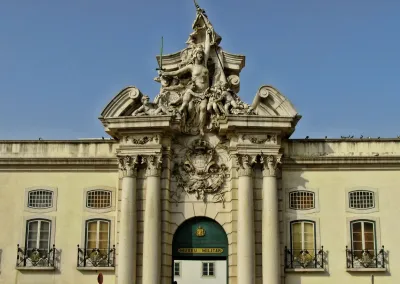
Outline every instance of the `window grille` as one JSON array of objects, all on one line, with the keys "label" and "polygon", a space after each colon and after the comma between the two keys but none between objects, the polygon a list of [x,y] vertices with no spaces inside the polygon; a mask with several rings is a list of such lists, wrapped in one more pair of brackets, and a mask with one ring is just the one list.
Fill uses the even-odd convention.
[{"label": "window grille", "polygon": [[87,208],[97,209],[110,208],[111,206],[112,191],[102,190],[92,190],[87,192],[87,202],[86,204]]},{"label": "window grille", "polygon": [[289,205],[290,209],[301,210],[315,209],[315,202],[314,193],[309,191],[292,191],[294,192],[290,192],[289,199]]},{"label": "window grille", "polygon": [[175,262],[174,265],[174,276],[180,276],[180,262]]},{"label": "window grille", "polygon": [[212,262],[203,262],[202,273],[203,276],[212,276],[216,275],[213,273],[215,273],[214,268],[214,263]]},{"label": "window grille", "polygon": [[349,207],[353,209],[370,209],[375,207],[375,199],[374,192],[365,190],[359,190],[355,191],[349,192]]},{"label": "window grille", "polygon": [[41,209],[54,207],[53,206],[53,192],[49,190],[43,190],[39,189],[41,190],[33,190],[29,191],[28,196],[28,207],[31,208]]}]

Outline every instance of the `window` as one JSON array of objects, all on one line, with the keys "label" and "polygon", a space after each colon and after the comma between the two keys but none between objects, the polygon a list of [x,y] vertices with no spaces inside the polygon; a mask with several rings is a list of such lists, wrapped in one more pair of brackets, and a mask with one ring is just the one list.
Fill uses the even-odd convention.
[{"label": "window", "polygon": [[110,208],[112,203],[112,192],[108,190],[89,190],[91,191],[87,191],[86,203],[86,207],[94,209],[99,209]]},{"label": "window", "polygon": [[110,244],[110,221],[106,220],[99,219],[95,220],[88,220],[86,223],[86,239],[85,246],[87,250],[98,249],[104,253],[109,250]]},{"label": "window", "polygon": [[360,187],[355,187],[346,189],[346,211],[349,212],[359,214],[366,214],[380,211],[379,210],[379,193],[378,189],[365,186]]},{"label": "window", "polygon": [[202,265],[202,275],[205,276],[213,276],[215,275],[214,264],[213,262],[203,262]]},{"label": "window", "polygon": [[310,254],[314,255],[316,246],[315,241],[315,223],[312,221],[292,221],[291,224],[291,245],[293,254],[299,253],[301,251],[307,250]]},{"label": "window", "polygon": [[355,190],[357,191],[353,191],[349,192],[349,207],[353,209],[371,209],[375,207],[375,203],[374,192],[366,190]]},{"label": "window", "polygon": [[31,190],[28,194],[28,207],[31,208],[40,208],[38,209],[51,208],[53,205],[53,192],[48,190]]},{"label": "window", "polygon": [[364,251],[366,251],[373,256],[375,255],[376,246],[375,227],[375,221],[354,221],[350,223],[351,229],[351,243],[353,252],[356,257],[361,257]]},{"label": "window", "polygon": [[116,188],[106,186],[102,185],[98,185],[90,187],[83,189],[83,195],[84,201],[82,206],[84,211],[90,212],[98,214],[99,213],[105,213],[114,211],[116,208],[116,200],[117,193]]},{"label": "window", "polygon": [[314,193],[310,191],[306,191],[300,190],[302,191],[294,191],[290,192],[289,197],[290,195],[289,201],[289,205],[290,209],[301,210],[315,209]]},{"label": "window", "polygon": [[174,276],[180,276],[180,262],[174,262]]},{"label": "window", "polygon": [[310,214],[319,212],[319,190],[317,189],[306,188],[302,186],[291,188],[287,188],[285,191],[285,208],[287,212],[295,214]]},{"label": "window", "polygon": [[41,186],[39,187],[35,187],[25,188],[25,199],[23,200],[24,204],[24,209],[29,212],[36,213],[45,213],[49,212],[56,211],[57,203],[57,188],[53,187],[45,186]]},{"label": "window", "polygon": [[27,220],[26,241],[26,248],[28,251],[34,249],[38,249],[49,250],[50,246],[51,226],[51,221],[47,220],[39,219],[33,220]]}]

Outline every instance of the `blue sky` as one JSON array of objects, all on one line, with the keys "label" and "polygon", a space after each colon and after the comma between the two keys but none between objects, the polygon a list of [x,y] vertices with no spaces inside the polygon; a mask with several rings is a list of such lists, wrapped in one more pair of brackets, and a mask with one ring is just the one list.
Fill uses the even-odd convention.
[{"label": "blue sky", "polygon": [[[101,123],[97,118],[108,102],[125,86],[133,85],[153,98],[160,88],[153,78],[157,75],[155,55],[159,53],[161,36],[164,36],[164,53],[172,53],[184,48],[195,14],[192,0],[118,0],[0,0],[0,139],[72,139],[105,136]],[[216,30],[223,38],[221,45],[228,52],[246,55],[246,65],[241,74],[241,98],[250,104],[258,88],[263,84],[273,85],[289,98],[303,117],[299,123],[293,138],[303,138],[307,135],[314,138],[348,136],[397,137],[400,133],[398,118],[400,99],[400,1],[390,0],[379,1],[373,0],[285,0],[197,0],[207,13]]]}]

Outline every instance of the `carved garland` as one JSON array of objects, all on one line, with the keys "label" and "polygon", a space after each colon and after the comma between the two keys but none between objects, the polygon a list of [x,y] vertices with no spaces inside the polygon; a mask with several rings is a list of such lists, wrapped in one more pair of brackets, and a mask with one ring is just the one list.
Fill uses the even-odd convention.
[{"label": "carved garland", "polygon": [[244,135],[242,137],[243,140],[248,139],[251,143],[256,144],[263,144],[267,142],[276,144],[275,143],[277,142],[277,135],[270,135],[268,134],[267,136],[262,138],[254,136]]},{"label": "carved garland", "polygon": [[134,144],[138,144],[143,145],[153,141],[158,142],[159,139],[157,135],[151,137],[145,136],[141,138],[136,138],[128,136],[124,137],[125,142],[133,141],[131,142]]}]

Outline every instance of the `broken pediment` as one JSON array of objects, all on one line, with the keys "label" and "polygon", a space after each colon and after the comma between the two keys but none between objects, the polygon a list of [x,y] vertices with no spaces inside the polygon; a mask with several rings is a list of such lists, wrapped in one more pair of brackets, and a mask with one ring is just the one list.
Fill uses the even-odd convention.
[{"label": "broken pediment", "polygon": [[257,115],[268,116],[276,116],[291,117],[295,117],[299,115],[290,101],[282,94],[275,88],[271,86],[266,85],[261,87],[260,87],[254,99],[251,107],[254,109]]}]

